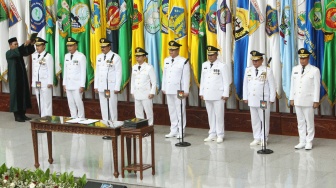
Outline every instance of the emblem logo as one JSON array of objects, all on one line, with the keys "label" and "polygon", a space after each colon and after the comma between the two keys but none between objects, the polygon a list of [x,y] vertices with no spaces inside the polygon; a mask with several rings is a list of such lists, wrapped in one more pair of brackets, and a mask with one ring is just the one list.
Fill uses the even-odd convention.
[{"label": "emblem logo", "polygon": [[61,8],[58,9],[57,16],[57,22],[59,30],[60,35],[64,38],[68,35],[68,32],[70,28],[70,24],[69,13],[70,15],[69,9],[70,11],[69,6],[65,0],[62,0],[61,4]]},{"label": "emblem logo", "polygon": [[32,31],[37,32],[39,32],[45,25],[46,24],[45,19],[45,14],[43,9],[43,5],[44,6],[42,1],[32,0],[31,3],[31,10],[30,15],[31,17],[30,22],[31,22],[30,24]]},{"label": "emblem logo", "polygon": [[301,54],[305,53],[304,52],[304,50],[300,50]]},{"label": "emblem logo", "polygon": [[226,24],[230,23],[232,22],[231,17],[231,12],[229,8],[226,3],[226,1],[222,1],[222,2],[218,11],[217,10],[217,15],[220,28],[223,32],[226,32]]},{"label": "emblem logo", "polygon": [[250,3],[250,12],[249,29],[249,35],[251,35],[259,28],[260,24],[264,22],[265,20],[264,16],[263,16],[259,6],[256,0],[251,0]]},{"label": "emblem logo", "polygon": [[314,6],[309,13],[309,19],[313,27],[317,30],[323,29],[322,28],[322,7],[321,2],[315,2]]},{"label": "emblem logo", "polygon": [[298,37],[300,40],[304,40],[304,34],[305,36],[304,32],[306,24],[306,12],[304,11],[302,11],[298,13],[297,21],[298,29]]},{"label": "emblem logo", "polygon": [[274,34],[278,33],[279,31],[277,20],[278,15],[277,10],[272,8],[271,6],[267,5],[266,10],[266,32],[269,37],[270,37]]},{"label": "emblem logo", "polygon": [[235,40],[237,41],[244,37],[248,34],[249,30],[248,25],[249,16],[248,18],[248,10],[241,8],[237,8],[236,12],[236,16],[234,22],[235,20],[235,34],[234,32]]},{"label": "emblem logo", "polygon": [[139,12],[138,7],[137,3],[136,5],[135,3],[133,6],[133,10],[132,21],[133,19],[132,26],[132,30],[135,30],[139,28],[139,24],[143,21],[143,16],[141,12]]},{"label": "emblem logo", "polygon": [[0,1],[0,22],[6,20],[8,17],[8,10],[5,2],[4,1]]},{"label": "emblem logo", "polygon": [[91,32],[94,33],[95,33],[95,29],[100,27],[101,25],[101,16],[100,18],[101,13],[100,9],[100,5],[99,1],[95,0],[93,3],[93,6],[91,8]]},{"label": "emblem logo", "polygon": [[210,9],[206,16],[207,26],[208,26],[208,30],[213,33],[217,33],[217,27],[216,23],[217,15],[217,2],[215,1],[210,7]]},{"label": "emblem logo", "polygon": [[198,35],[199,31],[199,23],[201,18],[200,11],[200,2],[198,1],[196,1],[191,10],[191,34],[193,34]]},{"label": "emblem logo", "polygon": [[255,56],[256,54],[255,50],[253,53],[252,51],[252,55]]},{"label": "emblem logo", "polygon": [[332,3],[328,4],[326,12],[326,18],[325,22],[327,27],[333,31],[335,31],[336,29],[336,3],[333,1]]},{"label": "emblem logo", "polygon": [[71,20],[71,31],[74,33],[81,33],[86,31],[85,28],[86,24],[87,24],[90,17],[90,11],[89,6],[83,3],[79,3],[75,5],[71,8],[70,18]]},{"label": "emblem logo", "polygon": [[120,14],[119,5],[118,1],[116,2],[111,2],[107,5],[106,9],[107,17],[107,29],[110,30],[117,30],[119,29],[120,19]]},{"label": "emblem logo", "polygon": [[170,46],[173,46],[174,42],[170,42]]},{"label": "emblem logo", "polygon": [[211,47],[208,47],[209,52],[211,49]]},{"label": "emblem logo", "polygon": [[120,21],[119,28],[123,26],[122,25],[126,22],[128,18],[127,17],[127,5],[125,1],[126,0],[120,0],[121,4],[120,2],[121,6],[120,4]]},{"label": "emblem logo", "polygon": [[[290,7],[288,6],[286,6],[283,11],[281,20],[280,29],[280,35],[282,38],[286,38],[284,37],[292,34],[289,28],[292,23],[291,24],[289,15],[290,11]],[[286,44],[287,42],[285,39],[284,43]]]},{"label": "emblem logo", "polygon": [[168,13],[169,3],[168,5],[169,1],[167,0],[162,0],[161,11],[161,33],[168,34]]},{"label": "emblem logo", "polygon": [[144,26],[148,33],[154,34],[159,31],[160,27],[160,15],[159,11],[158,2],[157,0],[152,0],[147,4],[147,8],[144,13],[145,21]]},{"label": "emblem logo", "polygon": [[46,5],[46,31],[48,34],[52,34],[54,33],[54,29],[56,20],[55,14],[56,15],[55,11],[55,7],[54,0],[50,0],[52,1],[44,1]]},{"label": "emblem logo", "polygon": [[174,6],[170,12],[168,19],[169,21],[169,29],[170,29],[174,32],[175,36],[175,40],[178,40],[186,36],[186,24],[184,11],[186,10],[182,7]]},{"label": "emblem logo", "polygon": [[71,38],[68,38],[68,41],[71,41]]}]

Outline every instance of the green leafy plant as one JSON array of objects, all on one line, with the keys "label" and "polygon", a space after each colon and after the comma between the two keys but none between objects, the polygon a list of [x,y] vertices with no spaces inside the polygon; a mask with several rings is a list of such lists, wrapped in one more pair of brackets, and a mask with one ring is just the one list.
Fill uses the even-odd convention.
[{"label": "green leafy plant", "polygon": [[0,187],[9,188],[83,188],[87,182],[85,174],[80,178],[75,178],[72,172],[68,173],[67,172],[63,173],[51,173],[49,169],[45,171],[38,169],[34,171],[24,169],[16,168],[12,168],[14,167],[8,168],[4,163],[0,168]]}]

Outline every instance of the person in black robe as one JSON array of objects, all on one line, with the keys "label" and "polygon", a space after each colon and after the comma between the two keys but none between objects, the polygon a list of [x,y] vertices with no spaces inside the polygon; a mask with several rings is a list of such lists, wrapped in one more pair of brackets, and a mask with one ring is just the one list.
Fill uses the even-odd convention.
[{"label": "person in black robe", "polygon": [[31,102],[29,86],[28,80],[27,73],[24,61],[23,56],[28,56],[35,52],[34,45],[35,41],[27,40],[23,45],[19,46],[16,38],[15,37],[8,40],[10,50],[6,51],[6,57],[8,65],[8,78],[10,94],[10,112],[14,112],[15,121],[20,122],[24,122],[31,119],[25,115],[27,108],[32,108]]}]

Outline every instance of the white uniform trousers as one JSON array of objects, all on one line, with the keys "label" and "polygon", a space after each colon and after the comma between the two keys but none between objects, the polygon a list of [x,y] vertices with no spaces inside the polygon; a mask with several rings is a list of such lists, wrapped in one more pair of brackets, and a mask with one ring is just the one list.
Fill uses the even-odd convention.
[{"label": "white uniform trousers", "polygon": [[[117,103],[118,101],[117,97],[118,95],[111,92],[115,92],[111,90],[109,101],[110,119],[112,121],[117,121],[118,117]],[[99,92],[99,98],[101,110],[102,118],[104,120],[108,120],[108,111],[107,98],[105,98],[105,93],[103,92]]]},{"label": "white uniform trousers", "polygon": [[[48,88],[47,87],[39,89],[35,88],[35,91],[38,105],[40,109],[41,117],[50,116],[52,116],[52,88]],[[39,90],[41,90],[40,95],[40,102],[39,99]],[[41,101],[41,105],[39,104]]]},{"label": "white uniform trousers", "polygon": [[[177,98],[177,94],[168,94],[166,95],[168,107],[171,125],[171,129],[170,133],[177,134],[177,133],[181,134],[182,133],[181,124],[181,100]],[[186,100],[185,97],[182,101],[183,122],[183,131],[185,134],[186,120]]]},{"label": "white uniform trousers", "polygon": [[149,125],[153,125],[153,104],[152,99],[150,99],[136,100],[136,99],[134,100],[135,104],[135,112],[136,118],[139,118],[144,119],[144,111],[145,111],[147,119],[148,119],[148,123]]},{"label": "white uniform trousers", "polygon": [[210,128],[209,133],[209,137],[215,137],[224,138],[224,105],[225,101],[223,100],[205,100],[206,110],[207,110],[209,126]]},{"label": "white uniform trousers", "polygon": [[301,144],[302,143],[312,142],[314,137],[315,132],[314,119],[314,111],[313,107],[307,107],[299,106],[295,106],[296,113],[298,124],[298,128],[300,140]]},{"label": "white uniform trousers", "polygon": [[[264,140],[263,119],[263,111],[261,108],[257,107],[250,107],[251,121],[253,133],[253,136],[255,140]],[[270,111],[269,101],[267,104],[268,108],[265,111],[265,125],[266,141],[268,140],[269,130]]]},{"label": "white uniform trousers", "polygon": [[70,111],[71,117],[74,118],[85,118],[84,105],[82,99],[82,93],[79,92],[79,89],[75,90],[66,90],[67,94],[68,103]]}]

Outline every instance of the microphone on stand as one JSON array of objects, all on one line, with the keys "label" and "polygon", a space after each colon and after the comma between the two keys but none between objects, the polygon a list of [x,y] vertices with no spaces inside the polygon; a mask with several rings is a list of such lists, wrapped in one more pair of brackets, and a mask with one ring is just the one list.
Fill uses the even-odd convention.
[{"label": "microphone on stand", "polygon": [[183,103],[182,101],[184,97],[184,90],[182,90],[182,82],[184,66],[186,65],[189,60],[189,57],[183,64],[181,77],[180,80],[180,90],[177,91],[177,96],[179,100],[180,98],[180,105],[181,115],[180,113],[181,117],[181,129],[182,141],[179,141],[181,142],[175,144],[175,146],[180,147],[186,147],[191,145],[190,143],[186,142],[184,142],[183,123]]}]

